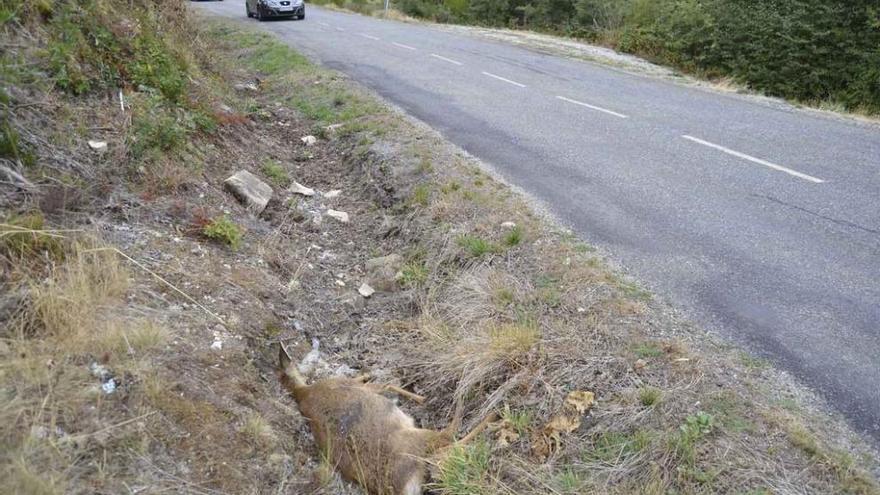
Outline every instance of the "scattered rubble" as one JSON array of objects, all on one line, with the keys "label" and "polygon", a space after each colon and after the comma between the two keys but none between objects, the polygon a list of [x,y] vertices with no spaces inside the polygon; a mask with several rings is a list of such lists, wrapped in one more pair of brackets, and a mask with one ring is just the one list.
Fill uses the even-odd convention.
[{"label": "scattered rubble", "polygon": [[289,192],[305,196],[310,197],[315,195],[315,190],[299,183],[294,181],[288,189]]},{"label": "scattered rubble", "polygon": [[348,213],[331,209],[328,209],[326,213],[330,217],[334,218],[343,223],[348,223],[350,220]]},{"label": "scattered rubble", "polygon": [[117,389],[118,384],[112,372],[106,367],[96,362],[91,362],[89,369],[93,376],[101,380],[102,384],[100,389],[106,394],[111,394]]},{"label": "scattered rubble", "polygon": [[398,281],[401,275],[400,271],[403,265],[403,258],[398,254],[394,253],[383,257],[373,258],[365,262],[365,267],[368,274],[368,282],[375,290],[387,292],[392,292],[400,288]]},{"label": "scattered rubble", "polygon": [[238,91],[242,91],[257,92],[259,91],[259,87],[254,83],[238,83],[234,85],[234,89]]},{"label": "scattered rubble", "polygon": [[90,140],[89,139],[88,144],[90,148],[96,151],[106,151],[108,144],[104,141]]},{"label": "scattered rubble", "polygon": [[265,209],[273,194],[272,188],[253,174],[245,170],[241,170],[225,180],[224,185],[240,202],[255,213],[259,214]]},{"label": "scattered rubble", "polygon": [[364,298],[368,298],[372,296],[375,292],[375,289],[365,282],[359,287],[358,291]]}]

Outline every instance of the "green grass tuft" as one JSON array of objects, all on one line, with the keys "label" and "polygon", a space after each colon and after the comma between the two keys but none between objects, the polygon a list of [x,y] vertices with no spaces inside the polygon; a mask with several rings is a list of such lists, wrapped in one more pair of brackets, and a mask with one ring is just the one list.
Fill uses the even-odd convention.
[{"label": "green grass tuft", "polygon": [[633,353],[642,358],[655,358],[663,355],[663,351],[661,347],[657,344],[652,342],[645,342],[635,345],[632,349]]},{"label": "green grass tuft", "polygon": [[454,445],[445,460],[440,464],[440,470],[437,485],[439,492],[445,495],[477,495],[489,492],[487,485],[487,477],[491,452],[490,444],[480,441],[467,446]]},{"label": "green grass tuft", "polygon": [[520,244],[523,240],[523,236],[524,236],[522,228],[518,225],[513,227],[510,231],[506,233],[503,239],[503,244],[507,247],[514,247]]},{"label": "green grass tuft", "polygon": [[224,216],[215,218],[207,225],[203,228],[203,234],[208,238],[220,242],[229,246],[233,249],[237,249],[243,237],[243,232],[241,228],[227,217]]},{"label": "green grass tuft", "polygon": [[495,243],[473,235],[461,235],[457,241],[458,245],[464,248],[471,257],[475,258],[479,258],[489,254],[497,253],[501,251],[500,247]]},{"label": "green grass tuft", "polygon": [[261,169],[264,175],[275,185],[281,187],[286,186],[289,181],[289,177],[287,172],[283,166],[275,160],[269,159],[262,165]]},{"label": "green grass tuft", "polygon": [[662,392],[658,389],[654,387],[644,387],[639,392],[639,400],[642,405],[646,407],[650,407],[654,406],[658,404],[662,397]]},{"label": "green grass tuft", "polygon": [[410,199],[410,204],[424,207],[429,205],[430,198],[431,186],[425,182],[414,187]]}]

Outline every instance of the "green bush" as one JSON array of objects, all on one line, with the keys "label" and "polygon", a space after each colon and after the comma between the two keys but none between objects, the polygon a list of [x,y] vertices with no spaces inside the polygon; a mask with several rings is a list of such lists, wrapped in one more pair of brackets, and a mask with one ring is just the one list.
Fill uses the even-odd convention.
[{"label": "green bush", "polygon": [[707,77],[728,77],[769,95],[809,102],[827,101],[842,104],[845,108],[880,114],[880,7],[875,0],[537,0],[526,2],[522,0],[401,0],[395,4],[408,15],[443,21],[472,22],[483,25],[527,27],[564,34],[573,34],[610,44],[621,50]]},{"label": "green bush", "polygon": [[229,246],[233,249],[237,249],[243,236],[243,232],[241,228],[227,217],[224,216],[215,218],[207,225],[203,229],[203,235],[210,239],[220,242]]},{"label": "green bush", "polygon": [[[137,18],[130,20],[140,26],[124,33],[113,33],[103,19],[104,11],[116,7],[100,0],[83,0],[75,2],[56,2],[47,23],[49,38],[45,51],[47,69],[58,87],[76,95],[99,89],[113,89],[128,85],[138,88],[149,88],[158,92],[170,101],[181,102],[186,93],[188,68],[186,61],[172,50],[164,37],[172,36],[165,28],[165,19],[160,19],[154,10],[160,8],[163,2],[157,2],[152,8],[150,2],[128,12]],[[14,15],[35,15],[29,10],[18,12]]]}]

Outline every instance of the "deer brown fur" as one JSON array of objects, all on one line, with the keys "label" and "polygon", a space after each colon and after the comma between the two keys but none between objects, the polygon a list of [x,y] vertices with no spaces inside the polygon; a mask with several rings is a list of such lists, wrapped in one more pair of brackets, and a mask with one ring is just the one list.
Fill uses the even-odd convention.
[{"label": "deer brown fur", "polygon": [[[412,418],[401,410],[389,399],[380,394],[384,391],[393,391],[420,402],[421,397],[393,386],[365,382],[366,376],[357,378],[339,377],[322,379],[308,386],[282,346],[280,351],[281,379],[283,385],[291,392],[302,414],[309,422],[316,441],[323,454],[346,478],[357,482],[375,495],[413,495],[421,493],[426,470],[425,460],[439,450],[454,443],[454,434],[460,423],[460,408],[457,408],[453,421],[446,429],[439,431],[416,427]],[[488,424],[489,417],[459,442],[468,441]]]}]

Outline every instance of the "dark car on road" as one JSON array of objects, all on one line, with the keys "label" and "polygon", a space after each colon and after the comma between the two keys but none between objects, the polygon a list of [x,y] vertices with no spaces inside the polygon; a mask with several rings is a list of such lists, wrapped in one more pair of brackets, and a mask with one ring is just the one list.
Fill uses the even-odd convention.
[{"label": "dark car on road", "polygon": [[246,0],[246,11],[247,17],[254,17],[261,21],[270,18],[290,18],[305,19],[305,5],[303,0]]}]

